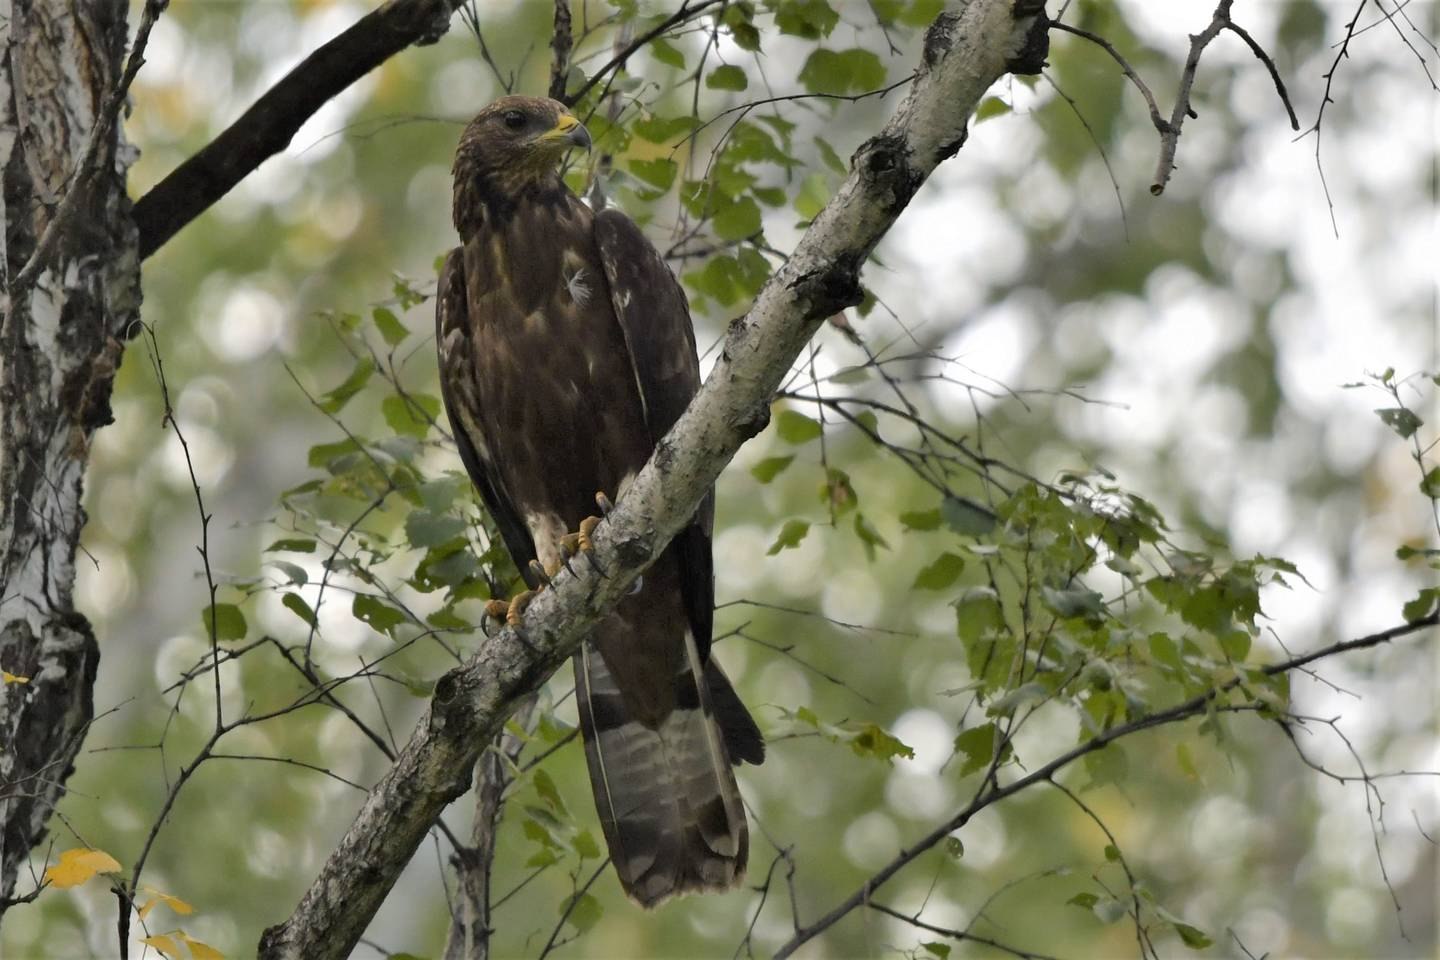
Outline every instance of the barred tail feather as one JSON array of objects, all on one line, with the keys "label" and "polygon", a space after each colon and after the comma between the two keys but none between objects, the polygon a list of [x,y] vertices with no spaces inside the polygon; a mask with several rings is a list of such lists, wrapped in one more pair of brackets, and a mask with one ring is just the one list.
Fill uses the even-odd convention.
[{"label": "barred tail feather", "polygon": [[694,679],[704,675],[694,640],[686,633],[687,658],[676,678],[678,706],[653,729],[630,717],[621,694],[601,654],[587,642],[575,656],[577,701],[585,749],[601,823],[621,885],[631,898],[649,908],[674,895],[733,887],[743,879],[748,851],[748,830],[741,800],[720,729],[711,712],[708,691]]}]

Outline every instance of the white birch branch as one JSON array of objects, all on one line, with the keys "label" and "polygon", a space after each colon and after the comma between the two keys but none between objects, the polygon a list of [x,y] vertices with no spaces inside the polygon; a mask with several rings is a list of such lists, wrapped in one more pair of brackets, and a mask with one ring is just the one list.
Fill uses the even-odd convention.
[{"label": "white birch branch", "polygon": [[860,267],[935,167],[964,144],[967,122],[986,91],[1021,54],[1032,71],[1043,57],[1043,20],[1036,22],[1039,5],[1025,0],[970,0],[940,17],[926,35],[923,58],[909,93],[881,132],[856,150],[848,178],[805,234],[789,260],[762,289],[747,316],[732,323],[721,357],[690,407],[660,444],[596,536],[596,559],[609,576],[602,578],[578,564],[578,577],[563,576],[528,608],[523,634],[507,629],[489,640],[467,663],[440,678],[430,706],[394,766],[373,790],[290,918],[264,932],[258,953],[264,960],[342,958],[349,953],[439,813],[468,788],[474,762],[524,696],[539,687],[571,654],[591,627],[626,594],[634,580],[686,522],[740,446],[766,426],[771,398],[795,359],[826,317],[860,301]]}]

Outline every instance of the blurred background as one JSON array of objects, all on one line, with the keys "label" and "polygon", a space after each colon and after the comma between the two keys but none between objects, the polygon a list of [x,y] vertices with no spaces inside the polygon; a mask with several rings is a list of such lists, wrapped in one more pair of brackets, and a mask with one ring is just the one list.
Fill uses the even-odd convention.
[{"label": "blurred background", "polygon": [[[1160,507],[1184,541],[1291,559],[1309,582],[1262,595],[1274,656],[1393,626],[1427,571],[1396,559],[1397,546],[1436,546],[1435,526],[1409,449],[1373,412],[1393,404],[1378,388],[1342,389],[1372,373],[1440,370],[1439,96],[1435,93],[1440,4],[1412,0],[1392,25],[1371,5],[1330,90],[1316,172],[1316,137],[1297,140],[1266,70],[1234,35],[1205,52],[1172,183],[1161,198],[1148,193],[1159,145],[1143,101],[1101,49],[1056,33],[1046,79],[996,87],[1000,104],[917,196],[863,275],[881,306],[848,319],[871,351],[943,355],[954,363],[913,369],[909,395],[932,421],[1043,479],[1100,466]],[[289,145],[144,264],[144,310],[209,511],[212,563],[228,577],[274,576],[263,548],[285,534],[280,494],[317,476],[306,451],[343,434],[310,400],[344,380],[355,364],[334,317],[386,303],[410,332],[396,373],[410,388],[436,394],[431,305],[396,302],[395,275],[429,293],[436,259],[457,242],[449,217],[451,152],[465,120],[503,90],[459,18],[442,42],[401,53],[322,109]],[[753,814],[752,881],[763,882],[779,847],[791,852],[801,921],[812,920],[970,798],[950,759],[967,667],[955,648],[954,596],[909,589],[947,534],[905,531],[897,515],[936,506],[935,493],[851,431],[795,448],[771,430],[745,447],[718,485],[717,596],[720,657],[772,741],[768,763],[740,774]],[[1225,751],[1183,729],[1132,738],[1128,780],[1086,793],[1149,888],[1217,941],[1205,956],[1427,957],[1436,955],[1437,793],[1433,775],[1379,780],[1380,797],[1310,770],[1273,723],[1235,721]],[[182,447],[167,427],[151,351],[135,340],[116,382],[115,424],[96,435],[80,598],[102,641],[97,715],[61,812],[87,842],[131,863],[173,778],[210,730],[210,694],[161,695],[204,651],[198,519]],[[262,928],[287,916],[363,796],[335,779],[277,763],[215,759],[183,791],[146,867],[145,882],[196,906],[184,929],[236,958],[252,954]],[[928,853],[884,888],[884,902],[946,928],[966,925],[984,908],[987,934],[1028,949],[1076,957],[1134,956],[1134,931],[1065,902],[1109,874],[1097,826],[1057,793],[1036,788],[983,813],[960,831],[964,857]],[[362,16],[368,5],[326,0],[176,0],[155,26],[127,125],[136,198],[209,140],[300,59]],[[1370,773],[1438,769],[1435,637],[1420,635],[1323,666],[1324,682],[1295,677],[1296,712],[1334,717]],[[625,902],[608,871],[592,887],[604,914],[559,956],[732,956],[757,908],[753,892],[686,900],[647,914]],[[1235,16],[1273,56],[1304,128],[1313,123],[1354,2],[1236,3]],[[1151,84],[1168,113],[1189,39],[1210,20],[1212,3],[1074,3],[1066,18],[1111,39]],[[10,911],[0,942],[5,957],[112,955],[115,900],[98,882]],[[226,752],[298,758],[368,786],[388,763],[340,713],[313,708],[237,732]],[[824,197],[839,180],[824,155],[850,156],[904,93],[852,103],[785,103],[795,168],[774,173],[777,186]],[[441,841],[422,847],[355,956],[440,955],[448,922]],[[479,4],[483,37],[499,72],[528,94],[547,86],[551,5],[531,0]],[[892,83],[911,71],[929,4],[907,4],[888,30],[866,0],[836,0],[828,47],[872,50]],[[767,30],[759,59],[721,35],[711,57],[748,71],[749,91],[697,88],[702,120],[753,97],[802,90],[794,73],[815,43]],[[538,956],[574,883],[563,864],[544,872],[497,911],[497,956]],[[406,659],[415,690],[351,688],[345,700],[403,744],[446,657],[433,649]],[[861,911],[803,950],[802,957],[921,955],[922,931]],[[391,645],[334,602],[320,609],[319,663],[341,673]],[[805,732],[792,715],[802,705],[829,722],[878,723],[915,751],[888,764]],[[613,193],[663,251],[677,238],[677,191],[654,196],[620,175]],[[686,73],[647,51],[628,66],[655,112],[689,113]],[[884,547],[873,551],[815,497],[826,482],[825,464],[843,467]],[[224,675],[232,710],[299,689],[282,667],[245,663]],[[546,765],[577,822],[597,834],[579,744],[562,748]],[[1035,720],[1016,749],[1037,764],[1074,744],[1079,722],[1059,709]],[[305,626],[266,591],[245,605],[251,633],[303,639]],[[695,279],[697,337],[703,354],[745,302],[722,303]],[[792,932],[781,880],[754,925],[754,951],[767,955]],[[637,139],[615,160],[671,156],[699,177],[724,123],[674,154]],[[782,253],[799,237],[806,207],[788,202],[761,209],[765,244]],[[867,360],[841,330],[825,329],[812,362],[820,377]],[[515,886],[533,849],[510,817],[501,838],[497,888]],[[1344,740],[1323,730],[1303,742],[1307,755],[1338,773],[1359,773]],[[362,436],[386,432],[380,401],[363,394],[339,416]],[[815,525],[797,547],[766,555],[783,522],[801,516]],[[583,69],[606,60],[614,31],[599,27],[580,49]],[[767,484],[750,472],[761,460],[794,453],[796,461]],[[693,30],[669,41],[693,64],[710,33]],[[1406,393],[1435,438],[1435,391]],[[592,0],[574,10],[597,23],[627,7]],[[286,557],[308,571],[313,604],[321,554]],[[468,830],[469,798],[446,813],[457,833]],[[671,262],[680,274],[704,270],[701,258]],[[559,701],[572,684],[566,669],[550,686]],[[459,469],[432,450],[430,470]]]}]

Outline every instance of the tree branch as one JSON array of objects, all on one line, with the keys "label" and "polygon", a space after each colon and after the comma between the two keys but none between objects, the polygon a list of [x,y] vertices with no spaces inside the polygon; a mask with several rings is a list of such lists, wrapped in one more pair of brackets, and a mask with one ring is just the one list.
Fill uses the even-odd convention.
[{"label": "tree branch", "polygon": [[140,234],[140,257],[147,258],[272,155],[284,150],[296,132],[322,105],[393,55],[412,45],[434,43],[447,31],[451,15],[463,0],[389,0],[315,51],[266,92],[243,115],[205,147],[176,168],[134,205],[134,217]]},{"label": "tree branch", "polygon": [[569,0],[554,0],[554,26],[551,43],[551,47],[553,55],[548,94],[553,99],[559,100],[564,97],[569,70],[573,39],[572,34],[572,22]]},{"label": "tree branch", "polygon": [[[525,739],[506,729],[491,746],[476,766],[476,799],[470,846],[456,850],[452,860],[458,880],[457,902],[453,909],[444,960],[486,960],[490,955],[491,920],[494,904],[492,873],[498,829],[512,770],[525,746]],[[536,699],[530,698],[516,713],[517,722],[528,728]]]},{"label": "tree branch", "polygon": [[1015,19],[1012,0],[973,0],[958,13],[943,13],[927,33],[916,81],[884,130],[857,149],[846,181],[809,228],[792,255],[759,294],[748,316],[733,323],[714,371],[595,535],[595,559],[610,576],[602,578],[582,564],[577,576],[563,575],[528,608],[523,634],[508,628],[486,642],[470,661],[439,679],[431,705],[393,767],[377,784],[291,917],[264,934],[258,954],[265,959],[346,957],[441,809],[467,789],[474,760],[518,703],[562,664],[597,620],[627,593],[633,581],[686,522],[739,447],[767,425],[770,399],[797,355],[826,318],[861,299],[858,276],[862,264],[932,171],[964,144],[968,119],[989,87],[1005,73],[1007,56],[1023,42],[1034,18]]},{"label": "tree branch", "polygon": [[[997,783],[988,790],[982,790],[960,811],[912,845],[904,849],[856,890],[816,921],[801,929],[775,952],[773,960],[784,960],[800,947],[859,907],[869,903],[874,892],[903,868],[967,823],[983,809],[1039,783],[1052,782],[1055,775],[1075,761],[1133,734],[1190,719],[1212,709],[1219,697],[1239,687],[1244,680],[1238,677],[1168,708],[1106,730],[1027,774],[1002,786]],[[1261,668],[1261,672],[1271,676],[1294,671],[1316,661],[1356,650],[1375,647],[1395,639],[1440,625],[1440,610],[1424,618],[1363,637],[1335,643],[1312,652]]]}]

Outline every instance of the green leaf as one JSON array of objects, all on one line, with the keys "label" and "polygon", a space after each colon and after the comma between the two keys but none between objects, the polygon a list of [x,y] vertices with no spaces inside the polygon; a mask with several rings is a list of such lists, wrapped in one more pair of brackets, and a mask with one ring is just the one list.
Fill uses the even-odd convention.
[{"label": "green leaf", "polygon": [[1012,108],[1009,104],[997,97],[986,97],[980,104],[975,112],[975,119],[977,123],[1010,113]]},{"label": "green leaf", "polygon": [[819,438],[823,431],[822,425],[817,421],[796,411],[787,409],[779,412],[775,419],[777,432],[781,439],[789,443],[799,445]]},{"label": "green leaf", "polygon": [[287,578],[287,583],[302,586],[308,582],[308,574],[306,570],[298,565],[287,561],[273,560],[267,563],[282,572]]},{"label": "green leaf", "polygon": [[316,548],[316,543],[313,539],[287,538],[275,541],[265,548],[265,552],[277,552],[281,551],[303,553],[313,553]]},{"label": "green leaf", "polygon": [[826,0],[787,0],[777,5],[775,12],[775,24],[782,33],[799,36],[809,40],[816,40],[829,35],[839,21],[839,15]]},{"label": "green leaf", "polygon": [[1148,644],[1151,656],[1156,662],[1172,668],[1178,671],[1184,669],[1179,650],[1173,639],[1168,634],[1156,632],[1149,635]]},{"label": "green leaf", "polygon": [[811,524],[807,521],[799,519],[792,519],[785,522],[775,540],[767,551],[767,555],[776,555],[782,550],[789,548],[797,547],[807,534]]},{"label": "green leaf", "polygon": [[793,202],[794,208],[803,220],[811,221],[818,215],[830,198],[831,193],[826,175],[819,173],[812,173],[805,177]]},{"label": "green leaf", "polygon": [[924,531],[932,531],[938,528],[941,522],[941,511],[937,508],[926,511],[918,511],[901,513],[898,518],[902,525],[911,530]]},{"label": "green leaf", "polygon": [[[965,758],[960,770],[960,776],[964,777],[987,767],[991,764],[1001,735],[995,724],[991,722],[964,730],[954,740],[954,751]],[[1010,752],[1007,744],[1006,754],[1007,758]]]},{"label": "green leaf", "polygon": [[887,542],[862,514],[857,512],[854,521],[854,530],[865,548],[868,560],[874,561],[876,548],[889,550],[890,546]]},{"label": "green leaf", "polygon": [[656,38],[647,46],[650,52],[658,62],[675,69],[683,69],[685,65],[685,58],[681,51],[663,38]]},{"label": "green leaf", "polygon": [[820,152],[823,162],[832,170],[843,177],[848,173],[849,166],[840,156],[831,144],[823,138],[817,137],[815,143]]},{"label": "green leaf", "polygon": [[212,627],[216,641],[231,641],[242,640],[247,632],[247,623],[239,607],[229,603],[216,603],[211,607],[207,606],[202,613],[202,624],[205,637],[211,637]]},{"label": "green leaf", "polygon": [[393,395],[386,397],[382,404],[382,412],[388,425],[398,434],[412,436],[422,440],[428,433],[432,422],[439,415],[441,407],[440,399],[432,395],[421,393],[412,393],[407,396]]},{"label": "green leaf", "polygon": [[1009,691],[989,704],[988,711],[991,715],[1007,716],[1012,714],[1021,707],[1040,703],[1052,696],[1051,692],[1045,685],[1038,682],[1029,682]]},{"label": "green leaf", "polygon": [[456,476],[445,476],[423,482],[417,489],[420,501],[426,509],[435,512],[444,512],[450,509],[459,493],[470,486],[468,479]]},{"label": "green leaf", "polygon": [[870,756],[889,762],[898,756],[910,759],[914,758],[913,749],[888,732],[874,724],[865,724],[850,738],[850,745],[856,754],[862,756]]},{"label": "green leaf", "polygon": [[1198,770],[1195,766],[1191,752],[1187,744],[1181,743],[1176,746],[1176,758],[1179,768],[1186,777],[1192,780],[1199,780]]},{"label": "green leaf", "polygon": [[1062,589],[1045,586],[1041,588],[1041,595],[1046,605],[1062,618],[1083,618],[1089,621],[1098,621],[1103,619],[1104,606],[1103,599],[1100,594],[1081,585],[1076,585]]},{"label": "green leaf", "polygon": [[1099,900],[1098,896],[1089,892],[1082,892],[1076,894],[1066,901],[1067,904],[1076,906],[1087,911],[1092,911]]},{"label": "green leaf", "polygon": [[357,452],[362,449],[360,444],[352,437],[344,440],[331,443],[319,444],[311,447],[308,452],[307,462],[310,467],[329,469],[345,456]]},{"label": "green leaf", "polygon": [[1181,922],[1174,922],[1173,927],[1185,946],[1191,949],[1205,949],[1213,945],[1213,939],[1194,926]]},{"label": "green leaf", "polygon": [[630,172],[647,183],[663,191],[669,189],[674,182],[679,167],[673,160],[662,157],[650,160],[628,160],[627,166]]},{"label": "green leaf", "polygon": [[1401,614],[1408,624],[1417,622],[1429,616],[1436,603],[1440,598],[1440,588],[1425,588],[1420,591],[1416,597],[1403,605]]},{"label": "green leaf", "polygon": [[1378,409],[1375,411],[1383,422],[1402,438],[1410,438],[1423,424],[1423,420],[1406,407]]},{"label": "green leaf", "polygon": [[762,484],[769,484],[795,460],[794,454],[786,456],[770,457],[761,461],[751,468],[750,472]]},{"label": "green leaf", "polygon": [[748,79],[743,69],[733,65],[722,65],[713,70],[706,78],[706,86],[711,89],[734,91],[744,91],[748,84]]},{"label": "green leaf", "polygon": [[967,498],[946,496],[941,505],[941,514],[948,527],[961,536],[978,537],[988,534],[995,528],[997,518],[987,507]]},{"label": "green leaf", "polygon": [[465,523],[461,518],[448,514],[435,514],[425,510],[414,510],[406,517],[405,526],[407,538],[412,546],[420,548],[435,547],[449,542],[460,536],[465,528]]},{"label": "green leaf", "polygon": [[951,946],[942,942],[924,942],[919,945],[929,954],[942,960],[948,960],[951,952]]},{"label": "green leaf", "polygon": [[930,564],[919,571],[911,589],[928,590],[943,590],[953,585],[958,579],[965,566],[964,559],[953,553],[945,552]]},{"label": "green leaf", "polygon": [[1118,744],[1112,743],[1096,751],[1085,755],[1084,764],[1091,779],[1092,785],[1123,782],[1128,772],[1127,756]]},{"label": "green leaf", "polygon": [[836,51],[820,48],[811,52],[797,77],[809,92],[842,95],[868,92],[883,87],[886,77],[884,65],[875,53],[859,48]]},{"label": "green leaf", "polygon": [[352,606],[352,613],[355,618],[369,625],[372,629],[393,635],[393,629],[400,624],[406,622],[407,618],[403,613],[375,596],[364,594],[356,594]]},{"label": "green leaf", "polygon": [[747,238],[759,232],[761,228],[761,212],[759,206],[751,196],[742,196],[716,210],[712,223],[718,238],[725,240],[739,240]]},{"label": "green leaf", "polygon": [[391,310],[383,307],[377,307],[371,313],[376,326],[385,342],[392,347],[397,345],[408,336],[408,330]]},{"label": "green leaf", "polygon": [[601,851],[592,834],[588,831],[580,831],[572,841],[577,854],[582,860],[589,859],[600,859]]},{"label": "green leaf", "polygon": [[282,599],[282,604],[312,628],[317,626],[317,620],[314,612],[308,603],[296,593],[286,593]]},{"label": "green leaf", "polygon": [[556,812],[563,815],[568,815],[567,809],[552,778],[547,771],[542,768],[537,770],[533,779],[534,785],[539,796]]},{"label": "green leaf", "polygon": [[760,50],[761,40],[758,29],[753,25],[754,7],[750,2],[735,2],[727,5],[720,19],[721,24],[728,29],[732,38],[740,48],[752,52]]},{"label": "green leaf", "polygon": [[637,121],[630,127],[634,134],[649,142],[659,144],[667,144],[690,133],[694,126],[694,121],[689,116],[670,118],[663,118],[659,116],[651,116]]},{"label": "green leaf", "polygon": [[1252,638],[1247,630],[1237,628],[1222,632],[1218,637],[1221,649],[1230,660],[1237,662],[1243,662],[1250,651]]},{"label": "green leaf", "polygon": [[1103,854],[1106,860],[1110,862],[1116,862],[1120,860],[1120,854],[1117,847],[1112,844],[1107,844],[1104,848]]},{"label": "green leaf", "polygon": [[565,914],[568,906],[567,920],[579,933],[584,933],[593,927],[603,915],[603,910],[598,900],[593,896],[587,893],[581,893],[573,902],[573,906],[562,902],[561,913]]},{"label": "green leaf", "polygon": [[858,504],[858,496],[846,471],[833,467],[827,468],[825,483],[821,485],[819,492],[819,501],[837,516],[843,515],[855,509]]},{"label": "green leaf", "polygon": [[977,587],[968,591],[955,605],[957,613],[957,632],[960,639],[968,644],[978,640],[986,631],[1003,628],[1004,622],[1001,607],[993,589],[986,587]]},{"label": "green leaf", "polygon": [[1428,471],[1422,479],[1420,485],[1420,489],[1423,495],[1433,500],[1440,499],[1440,467],[1436,467]]},{"label": "green leaf", "polygon": [[917,28],[927,27],[932,24],[944,7],[944,0],[912,0],[911,5],[899,14],[898,19],[902,25]]},{"label": "green leaf", "polygon": [[365,356],[357,361],[349,376],[338,386],[321,397],[318,405],[324,411],[331,414],[338,413],[346,404],[352,398],[364,388],[375,371],[375,363],[371,357]]}]

